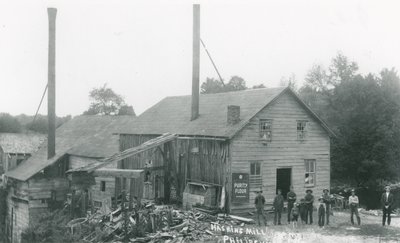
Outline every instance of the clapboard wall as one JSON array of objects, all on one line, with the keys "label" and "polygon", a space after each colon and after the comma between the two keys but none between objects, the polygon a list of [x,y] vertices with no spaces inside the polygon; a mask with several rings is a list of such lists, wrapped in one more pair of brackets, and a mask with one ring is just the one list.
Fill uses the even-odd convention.
[{"label": "clapboard wall", "polygon": [[[237,133],[231,141],[230,149],[231,167],[232,172],[250,173],[250,163],[253,161],[261,161],[261,166],[263,195],[265,196],[267,203],[272,203],[276,190],[276,170],[279,168],[292,168],[292,183],[299,199],[305,195],[306,186],[305,185],[305,159],[316,159],[316,182],[315,186],[311,187],[315,195],[321,195],[323,188],[330,188],[330,141],[328,133],[319,124],[300,104],[288,91],[273,102],[263,109],[254,117],[249,122],[241,131]],[[272,119],[272,141],[264,145],[260,137],[259,125],[260,119]],[[297,139],[297,120],[308,120],[306,138],[302,141]],[[238,204],[232,204],[230,209],[235,210],[250,208],[254,208],[254,203],[255,193],[250,191],[250,198],[248,203]],[[249,190],[254,191],[254,187]]]}]

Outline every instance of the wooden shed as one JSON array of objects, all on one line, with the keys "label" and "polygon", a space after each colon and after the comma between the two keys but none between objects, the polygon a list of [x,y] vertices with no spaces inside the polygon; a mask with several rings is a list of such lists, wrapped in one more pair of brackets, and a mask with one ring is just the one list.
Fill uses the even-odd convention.
[{"label": "wooden shed", "polygon": [[[199,115],[197,119],[191,119],[190,96],[181,96],[167,97],[146,111],[137,118],[131,127],[125,127],[120,130],[120,150],[123,151],[139,145],[164,133],[173,133],[178,135],[176,142],[165,144],[163,148],[139,156],[126,158],[117,164],[120,169],[144,169],[147,162],[152,161],[155,167],[164,169],[159,175],[164,183],[164,191],[162,196],[167,202],[170,198],[171,189],[182,199],[187,182],[210,183],[217,185],[218,191],[215,196],[219,205],[224,205],[227,210],[236,212],[250,209],[254,207],[255,190],[262,188],[268,203],[271,203],[278,188],[286,194],[292,184],[299,197],[304,195],[306,189],[311,188],[317,193],[322,193],[323,188],[330,188],[330,137],[334,135],[327,125],[289,88],[267,88],[224,93],[199,95]],[[221,204],[221,198],[225,199]]]},{"label": "wooden shed", "polygon": [[[118,136],[113,135],[114,131],[121,126],[125,126],[134,120],[136,117],[128,116],[78,116],[65,123],[56,130],[56,155],[48,160],[47,153],[47,143],[43,143],[39,150],[26,160],[21,162],[17,167],[5,173],[7,184],[8,193],[7,198],[7,206],[8,210],[6,219],[8,239],[12,242],[20,242],[21,232],[38,218],[41,213],[64,203],[68,194],[72,192],[69,179],[67,177],[66,171],[87,165],[97,161],[102,158],[110,156],[119,151],[119,147]],[[115,180],[108,177],[97,176],[94,180],[89,196],[101,202],[100,196],[110,195],[110,201],[114,194],[114,188]],[[109,168],[116,168],[116,164],[108,164]],[[107,182],[103,190],[100,188],[103,182]]]}]

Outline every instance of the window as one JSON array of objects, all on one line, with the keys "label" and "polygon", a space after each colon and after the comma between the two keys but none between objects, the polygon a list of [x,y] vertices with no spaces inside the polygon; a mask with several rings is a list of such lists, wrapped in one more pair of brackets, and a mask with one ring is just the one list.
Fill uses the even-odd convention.
[{"label": "window", "polygon": [[306,159],[305,162],[305,186],[315,186],[316,174],[316,161],[313,159]]},{"label": "window", "polygon": [[100,191],[104,192],[106,187],[106,182],[105,181],[101,181],[100,184]]},{"label": "window", "polygon": [[266,140],[267,141],[271,141],[272,139],[272,120],[270,119],[260,119],[260,137]]},{"label": "window", "polygon": [[307,121],[297,121],[297,139],[300,140],[304,140],[306,138],[307,128]]},{"label": "window", "polygon": [[254,162],[250,162],[250,175],[249,180],[250,186],[250,190],[254,191],[255,190],[256,190],[263,186],[262,185],[261,165],[261,162],[259,161],[252,161]]}]

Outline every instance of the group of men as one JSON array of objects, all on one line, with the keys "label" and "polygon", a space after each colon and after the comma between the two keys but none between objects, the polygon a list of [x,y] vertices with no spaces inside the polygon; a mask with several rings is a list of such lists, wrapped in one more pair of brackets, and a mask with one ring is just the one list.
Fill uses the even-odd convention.
[{"label": "group of men", "polygon": [[[314,195],[311,189],[306,189],[306,195],[298,202],[296,202],[297,198],[295,191],[291,185],[290,190],[287,194],[287,221],[290,225],[290,222],[297,223],[299,215],[303,223],[308,224],[313,224]],[[331,206],[334,202],[333,196],[329,194],[329,190],[324,188],[322,196],[318,198],[317,215],[318,213],[318,224],[321,228],[325,225],[329,225],[329,218],[331,214]],[[394,199],[389,186],[385,186],[385,192],[382,194],[381,201],[383,213],[382,224],[384,226],[387,219],[387,224],[390,225],[391,218],[390,215],[392,208]],[[274,225],[281,225],[281,217],[284,206],[284,198],[280,189],[279,188],[273,202],[274,218]],[[257,222],[261,227],[261,217],[263,220],[265,225],[267,225],[267,219],[264,210],[265,200],[261,188],[257,193],[255,200],[255,205],[257,213]],[[360,217],[358,212],[359,204],[359,199],[355,194],[355,190],[352,189],[349,199],[350,215],[351,213],[350,220],[354,226],[354,215],[356,216],[358,225],[361,223]]]}]

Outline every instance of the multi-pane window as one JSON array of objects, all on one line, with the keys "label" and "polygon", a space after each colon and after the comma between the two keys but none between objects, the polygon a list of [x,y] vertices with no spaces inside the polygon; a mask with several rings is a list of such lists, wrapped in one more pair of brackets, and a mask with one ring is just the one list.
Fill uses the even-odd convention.
[{"label": "multi-pane window", "polygon": [[305,162],[305,186],[315,186],[316,174],[316,163],[315,159],[306,159]]},{"label": "multi-pane window", "polygon": [[272,120],[270,119],[260,119],[260,137],[267,141],[271,141],[272,139]]},{"label": "multi-pane window", "polygon": [[259,161],[254,161],[250,162],[250,175],[249,179],[250,185],[250,190],[254,191],[262,187],[262,183],[261,166],[261,162]]},{"label": "multi-pane window", "polygon": [[306,138],[307,132],[307,121],[297,121],[297,139],[300,140],[304,140]]}]

